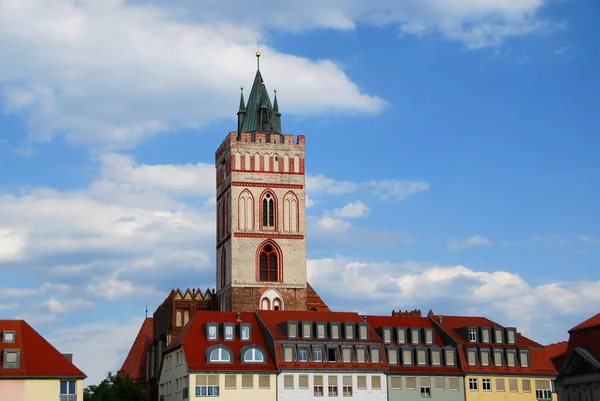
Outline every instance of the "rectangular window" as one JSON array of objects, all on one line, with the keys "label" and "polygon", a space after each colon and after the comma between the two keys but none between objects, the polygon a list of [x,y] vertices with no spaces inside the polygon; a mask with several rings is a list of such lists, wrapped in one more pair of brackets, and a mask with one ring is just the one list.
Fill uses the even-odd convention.
[{"label": "rectangular window", "polygon": [[503,378],[496,378],[496,391],[499,392],[504,392],[505,390],[505,379]]},{"label": "rectangular window", "polygon": [[436,377],[435,380],[435,390],[445,390],[445,378],[441,377]]},{"label": "rectangular window", "polygon": [[404,328],[397,328],[397,340],[399,344],[405,344],[406,342],[406,329]]},{"label": "rectangular window", "polygon": [[5,364],[15,364],[18,362],[18,358],[19,354],[18,351],[10,351],[6,350],[5,352],[4,350],[4,360]]},{"label": "rectangular window", "polygon": [[501,350],[494,350],[494,365],[498,367],[504,366],[503,365],[503,351]]},{"label": "rectangular window", "polygon": [[337,376],[328,376],[328,391],[329,397],[337,397],[338,395],[338,389]]},{"label": "rectangular window", "polygon": [[[530,379],[523,379],[522,382],[522,391],[525,392],[531,392],[531,384]],[[600,401],[600,399],[598,400],[599,401]]]},{"label": "rectangular window", "polygon": [[318,324],[317,325],[317,338],[320,339],[325,339],[325,324],[321,323],[320,323]]},{"label": "rectangular window", "polygon": [[458,378],[449,378],[449,389],[452,390],[459,390],[460,383]]},{"label": "rectangular window", "polygon": [[481,331],[481,341],[484,343],[490,343],[490,329],[487,328],[483,328]]},{"label": "rectangular window", "polygon": [[480,361],[482,366],[489,366],[490,364],[490,350],[488,349],[484,349],[480,350]]},{"label": "rectangular window", "polygon": [[366,349],[362,347],[356,347],[356,355],[357,363],[366,363]]},{"label": "rectangular window", "polygon": [[391,343],[391,329],[389,328],[384,328],[383,331],[383,339],[384,343]]},{"label": "rectangular window", "polygon": [[468,355],[468,366],[469,364],[471,366],[476,365],[476,350],[474,349],[468,349],[467,353]]},{"label": "rectangular window", "polygon": [[515,367],[516,365],[516,354],[513,350],[509,350],[508,352],[507,350],[507,365],[510,367]]},{"label": "rectangular window", "polygon": [[446,349],[445,352],[445,358],[446,366],[450,366],[451,367],[455,366],[455,353],[454,349]]},{"label": "rectangular window", "polygon": [[429,377],[421,377],[420,380],[420,389],[421,397],[424,398],[430,398],[431,396],[431,381]]},{"label": "rectangular window", "polygon": [[402,351],[403,365],[412,365],[412,350],[410,349],[403,349]]},{"label": "rectangular window", "polygon": [[293,390],[294,388],[294,376],[292,375],[284,375],[284,389],[289,390]]},{"label": "rectangular window", "polygon": [[315,375],[314,378],[314,396],[317,397],[323,397],[323,376],[319,376]]},{"label": "rectangular window", "polygon": [[345,327],[345,338],[348,340],[354,339],[354,325],[352,324],[346,324]]},{"label": "rectangular window", "polygon": [[366,390],[366,376],[362,375],[358,376],[357,377],[357,389],[360,390]]},{"label": "rectangular window", "polygon": [[411,390],[416,390],[416,377],[406,377],[406,389]]},{"label": "rectangular window", "polygon": [[371,380],[372,386],[370,387],[374,390],[380,390],[381,388],[381,377],[376,375],[375,376],[371,376]]},{"label": "rectangular window", "polygon": [[295,322],[288,322],[288,338],[296,338],[297,336],[297,323]]},{"label": "rectangular window", "polygon": [[478,391],[478,379],[476,378],[469,378],[469,387],[470,391]]},{"label": "rectangular window", "polygon": [[420,366],[424,366],[427,364],[426,355],[426,350],[424,349],[418,349],[416,350],[417,358],[417,364]]},{"label": "rectangular window", "polygon": [[431,353],[431,365],[434,366],[440,366],[441,364],[441,351],[439,350],[431,350],[430,355]]},{"label": "rectangular window", "polygon": [[299,389],[302,389],[307,390],[309,387],[308,375],[299,375]]},{"label": "rectangular window", "polygon": [[254,387],[253,384],[253,375],[251,374],[242,374],[242,388],[245,389],[251,389]]},{"label": "rectangular window", "polygon": [[495,337],[495,341],[498,345],[499,344],[503,343],[503,329],[501,328],[495,328],[494,331]]},{"label": "rectangular window", "polygon": [[250,338],[250,326],[246,325],[242,325],[241,328],[241,339],[244,340],[249,340]]},{"label": "rectangular window", "polygon": [[216,340],[217,338],[217,325],[215,324],[210,324],[208,327],[208,339],[211,340]]},{"label": "rectangular window", "polygon": [[342,348],[342,361],[345,363],[351,363],[352,361],[352,349],[348,347],[344,347],[346,348]]},{"label": "rectangular window", "polygon": [[508,379],[509,385],[509,391],[512,392],[518,392],[518,385],[517,378],[510,378]]},{"label": "rectangular window", "polygon": [[521,367],[529,367],[529,352],[527,351],[521,350],[520,353],[520,361]]},{"label": "rectangular window", "polygon": [[477,329],[473,328],[470,328],[469,331],[469,342],[477,342]]},{"label": "rectangular window", "polygon": [[60,401],[77,401],[76,381],[74,380],[60,380]]},{"label": "rectangular window", "polygon": [[[219,375],[196,375],[196,397],[218,397],[220,392],[219,389]],[[169,382],[168,388],[167,392],[171,395],[170,384]]]},{"label": "rectangular window", "polygon": [[352,387],[352,376],[343,376],[343,396],[346,397],[352,397],[353,392]]},{"label": "rectangular window", "polygon": [[432,345],[434,342],[433,337],[433,329],[426,328],[424,331],[425,337],[425,343],[428,345]]},{"label": "rectangular window", "polygon": [[489,378],[483,378],[482,381],[482,387],[483,391],[491,391],[491,379]]},{"label": "rectangular window", "polygon": [[551,400],[552,398],[552,392],[549,390],[536,390],[536,399],[539,400]]},{"label": "rectangular window", "polygon": [[388,348],[387,351],[388,359],[388,363],[391,365],[398,365],[398,350],[394,348]]},{"label": "rectangular window", "polygon": [[389,378],[390,380],[390,385],[391,389],[402,389],[402,377],[393,376]]},{"label": "rectangular window", "polygon": [[515,330],[510,329],[512,330],[507,330],[507,342],[510,344],[515,344],[516,342],[516,335]]},{"label": "rectangular window", "polygon": [[420,329],[416,328],[412,328],[411,331],[411,342],[413,345],[417,345],[420,344]]},{"label": "rectangular window", "polygon": [[323,360],[323,349],[320,347],[313,347],[313,353],[312,351],[313,362],[322,362]]},{"label": "rectangular window", "polygon": [[337,352],[337,348],[329,348],[327,349],[328,355],[328,362],[336,362],[338,361]]},{"label": "rectangular window", "polygon": [[370,349],[371,353],[371,363],[381,363],[380,353],[380,349],[377,347],[373,347]]},{"label": "rectangular window", "polygon": [[2,342],[5,343],[14,343],[15,341],[15,331],[4,331],[2,334]]},{"label": "rectangular window", "polygon": [[310,339],[312,336],[312,324],[309,322],[303,322],[302,327],[303,325],[303,338],[308,339]]},{"label": "rectangular window", "polygon": [[283,358],[284,362],[292,362],[293,360],[293,347],[291,346],[284,346],[283,349]]},{"label": "rectangular window", "polygon": [[306,348],[299,348],[298,351],[298,361],[301,362],[308,362],[308,349]]},{"label": "rectangular window", "polygon": [[234,329],[232,325],[228,325],[226,326],[225,327],[225,340],[233,340],[233,335]]},{"label": "rectangular window", "polygon": [[237,387],[237,377],[235,374],[231,374],[229,375],[225,375],[225,389],[236,389]]},{"label": "rectangular window", "polygon": [[360,340],[368,340],[368,326],[365,324],[359,324],[359,336]]},{"label": "rectangular window", "polygon": [[270,389],[270,376],[268,375],[259,375],[259,388],[262,389]]},{"label": "rectangular window", "polygon": [[338,324],[331,324],[330,329],[331,327],[331,338],[334,339],[340,339],[339,326]]}]

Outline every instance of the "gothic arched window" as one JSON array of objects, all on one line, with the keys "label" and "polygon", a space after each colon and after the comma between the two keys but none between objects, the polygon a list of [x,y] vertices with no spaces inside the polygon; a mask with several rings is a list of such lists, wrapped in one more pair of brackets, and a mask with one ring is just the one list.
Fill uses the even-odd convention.
[{"label": "gothic arched window", "polygon": [[227,262],[226,254],[226,250],[224,246],[221,253],[220,279],[220,287],[222,288],[225,286],[226,282],[226,260]]},{"label": "gothic arched window", "polygon": [[260,281],[271,281],[273,282],[278,281],[278,256],[276,251],[272,245],[268,244],[263,247],[260,253],[259,258],[259,267]]},{"label": "gothic arched window", "polygon": [[262,202],[262,223],[263,227],[275,227],[275,201],[274,197],[271,193],[267,192],[264,196]]}]

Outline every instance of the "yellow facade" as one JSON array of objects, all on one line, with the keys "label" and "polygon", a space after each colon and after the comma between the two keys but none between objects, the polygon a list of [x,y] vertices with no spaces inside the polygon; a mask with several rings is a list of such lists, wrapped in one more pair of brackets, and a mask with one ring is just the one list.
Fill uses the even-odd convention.
[{"label": "yellow facade", "polygon": [[[0,401],[56,401],[60,399],[60,379],[9,379],[0,381]],[[77,401],[83,401],[83,380],[76,380]]]},{"label": "yellow facade", "polygon": [[[236,373],[226,374],[222,373],[218,374],[190,374],[190,399],[206,400],[206,397],[196,397],[196,386],[200,386],[211,382],[210,376],[215,380],[218,376],[219,390],[219,400],[224,401],[263,401],[276,400],[277,391],[276,386],[276,375],[268,373],[249,373],[245,374],[234,374]],[[235,377],[235,388],[233,385],[232,377]],[[208,380],[205,382],[205,376]]]},{"label": "yellow facade", "polygon": [[[465,377],[465,383],[466,401],[538,401],[536,394],[536,384],[547,384],[548,388],[552,388],[550,382],[555,379],[551,377],[525,376],[476,375],[469,375]],[[472,380],[476,380],[477,386],[477,390],[472,390]],[[551,396],[552,401],[557,401],[557,396],[554,392]],[[489,387],[485,384],[489,378]],[[502,383],[504,383],[504,389],[502,389]]]}]

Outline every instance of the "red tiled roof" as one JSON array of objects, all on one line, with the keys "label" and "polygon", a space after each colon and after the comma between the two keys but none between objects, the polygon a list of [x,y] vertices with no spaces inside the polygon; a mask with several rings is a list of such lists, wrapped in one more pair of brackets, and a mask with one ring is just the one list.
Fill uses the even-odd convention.
[{"label": "red tiled roof", "polygon": [[[369,340],[360,340],[356,338],[353,340],[345,340],[342,333],[339,340],[334,340],[328,339],[322,340],[313,338],[309,340],[297,339],[288,339],[283,330],[287,321],[294,321],[301,322],[305,321],[330,323],[334,322],[341,323],[361,323],[365,321],[357,313],[345,312],[293,311],[256,311],[258,316],[275,341],[275,350],[278,368],[301,369],[310,369],[314,368],[321,369],[387,369],[386,357],[381,347],[382,341],[372,327],[370,327],[369,336]],[[353,346],[357,345],[376,346],[380,347],[381,363],[356,363],[304,362],[283,362],[281,343],[308,344],[328,344],[337,343],[341,345],[348,345]]]},{"label": "red tiled roof", "polygon": [[[240,313],[241,323],[249,323],[251,327],[250,341],[240,341],[239,334],[237,316],[236,312],[201,311],[196,314],[166,349],[165,354],[177,348],[181,345],[190,371],[229,371],[233,370],[246,371],[272,371],[276,369],[258,323],[253,313],[247,312]],[[217,341],[207,340],[205,327],[206,323],[232,323],[237,324],[233,341],[223,340],[221,328],[219,327]],[[232,351],[233,363],[207,363],[206,353],[207,349],[216,345],[224,345]],[[250,345],[255,345],[261,348],[265,352],[266,363],[241,363],[240,351],[245,347]]]},{"label": "red tiled roof", "polygon": [[135,380],[146,380],[146,366],[149,349],[152,343],[153,329],[153,318],[150,317],[145,319],[125,360],[121,368],[121,373],[125,373]]},{"label": "red tiled roof", "polygon": [[38,333],[26,322],[22,320],[0,320],[0,332],[9,331],[15,331],[15,343],[3,343],[0,337],[0,355],[5,350],[20,350],[20,361],[18,369],[4,369],[0,363],[0,377],[18,378],[72,378],[83,379],[87,376]]},{"label": "red tiled roof", "polygon": [[[553,364],[541,345],[534,341],[518,333],[517,336],[517,344],[475,343],[470,342],[458,334],[456,330],[470,326],[481,327],[504,327],[486,318],[481,317],[451,316],[436,316],[431,317],[437,321],[441,317],[443,322],[439,326],[463,347],[459,349],[459,354],[463,368],[465,372],[481,372],[503,374],[510,373],[514,374],[551,375],[556,375],[557,371]],[[529,349],[530,359],[530,368],[524,368],[519,366],[513,367],[497,367],[490,363],[490,366],[469,366],[466,362],[465,348],[472,346],[490,348],[525,349]]]},{"label": "red tiled roof", "polygon": [[544,348],[546,352],[551,359],[554,358],[562,356],[566,353],[568,345],[568,341],[563,341],[561,342],[560,342],[544,346]]},{"label": "red tiled roof", "polygon": [[330,312],[329,308],[309,283],[307,283],[307,310],[322,311]]},{"label": "red tiled roof", "polygon": [[598,313],[598,314],[588,319],[569,330],[569,333],[580,330],[596,327],[600,327],[600,313]]},{"label": "red tiled roof", "polygon": [[[367,316],[367,321],[372,328],[377,329],[384,327],[403,327],[408,329],[413,328],[434,328],[434,345],[440,347],[444,347],[452,344],[446,344],[443,340],[438,330],[428,317],[411,317],[389,316]],[[417,366],[389,365],[390,371],[395,372],[435,373],[463,374],[457,362],[455,367],[451,367],[441,366],[437,367],[429,366]],[[430,347],[424,343],[424,338],[421,337],[422,341],[420,345]],[[392,336],[395,345],[402,346],[395,341],[394,336]]]}]

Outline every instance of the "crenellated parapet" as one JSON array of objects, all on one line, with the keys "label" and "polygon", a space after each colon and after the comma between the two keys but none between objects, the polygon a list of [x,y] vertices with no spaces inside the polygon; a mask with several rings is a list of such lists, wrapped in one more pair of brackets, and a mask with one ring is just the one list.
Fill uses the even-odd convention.
[{"label": "crenellated parapet", "polygon": [[397,311],[393,310],[391,314],[394,317],[418,317],[418,318],[422,317],[422,313],[420,309],[415,309],[411,311],[400,311],[402,310]]},{"label": "crenellated parapet", "polygon": [[245,132],[238,134],[232,130],[225,138],[215,153],[215,161],[218,163],[222,157],[231,149],[240,147],[247,148],[249,147],[263,150],[270,149],[269,145],[273,145],[272,149],[287,148],[294,150],[304,151],[305,145],[305,135],[282,134],[274,133],[266,133],[256,132],[258,133]]}]

